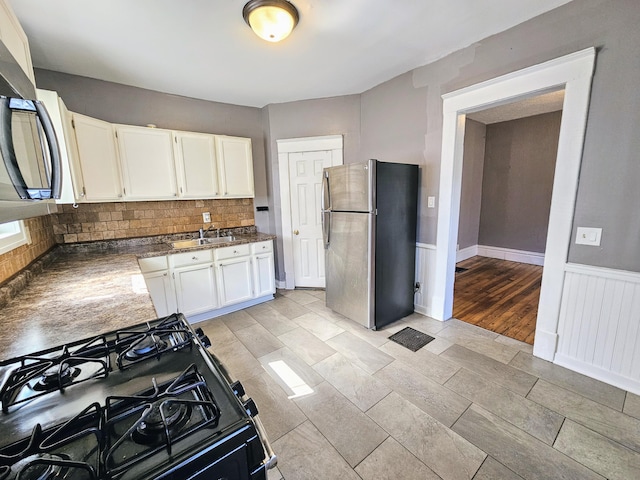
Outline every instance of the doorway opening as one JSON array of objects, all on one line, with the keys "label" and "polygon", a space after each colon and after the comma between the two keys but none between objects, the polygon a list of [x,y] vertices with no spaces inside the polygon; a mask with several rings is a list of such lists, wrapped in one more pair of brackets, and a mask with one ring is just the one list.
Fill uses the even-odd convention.
[{"label": "doorway opening", "polygon": [[533,345],[541,284],[564,95],[564,89],[548,93],[468,114],[466,118],[454,295],[453,316],[461,320]]},{"label": "doorway opening", "polygon": [[572,230],[572,226],[592,79],[595,62],[595,48],[589,48],[584,50],[444,95],[443,99],[443,129],[436,253],[431,312],[435,319],[446,320],[452,317],[454,283],[462,171],[463,145],[466,114],[533,96],[564,87],[565,93],[549,221],[543,273],[534,344],[534,355],[553,362],[558,342],[558,326],[566,266]]}]

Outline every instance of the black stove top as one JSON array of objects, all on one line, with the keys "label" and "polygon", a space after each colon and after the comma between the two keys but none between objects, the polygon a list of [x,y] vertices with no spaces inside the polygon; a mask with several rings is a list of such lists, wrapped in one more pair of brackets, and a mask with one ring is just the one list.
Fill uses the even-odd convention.
[{"label": "black stove top", "polygon": [[265,469],[276,462],[265,438],[252,401],[243,399],[244,392],[239,384],[230,385],[230,379],[220,362],[205,349],[206,336],[196,334],[180,313],[130,328],[0,363],[0,400],[3,412],[0,424],[0,480],[27,479],[83,479],[222,478],[265,479]]}]

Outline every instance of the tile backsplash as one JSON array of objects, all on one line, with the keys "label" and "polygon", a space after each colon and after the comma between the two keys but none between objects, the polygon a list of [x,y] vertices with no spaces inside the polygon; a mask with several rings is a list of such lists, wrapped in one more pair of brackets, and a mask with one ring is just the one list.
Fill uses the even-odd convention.
[{"label": "tile backsplash", "polygon": [[0,255],[0,284],[19,272],[35,260],[53,247],[56,243],[52,230],[51,221],[51,216],[43,216],[24,220],[25,227],[28,229],[31,242],[16,248],[4,254]]},{"label": "tile backsplash", "polygon": [[59,205],[59,212],[50,216],[56,243],[71,243],[91,241],[141,237],[147,236],[191,232],[196,232],[199,228],[210,226],[203,223],[202,213],[207,212],[211,213],[211,222],[217,228],[221,229],[254,225],[254,216],[253,199],[217,199],[207,200],[154,201],[144,202],[92,203],[78,204],[76,209],[71,205]]}]

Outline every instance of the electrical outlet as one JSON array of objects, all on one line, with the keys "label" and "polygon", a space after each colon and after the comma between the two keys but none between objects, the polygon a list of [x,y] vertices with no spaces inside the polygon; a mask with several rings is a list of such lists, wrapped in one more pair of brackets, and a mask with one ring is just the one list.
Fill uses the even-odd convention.
[{"label": "electrical outlet", "polygon": [[211,217],[210,212],[203,212],[202,215],[204,224],[205,223],[210,223],[211,221]]}]

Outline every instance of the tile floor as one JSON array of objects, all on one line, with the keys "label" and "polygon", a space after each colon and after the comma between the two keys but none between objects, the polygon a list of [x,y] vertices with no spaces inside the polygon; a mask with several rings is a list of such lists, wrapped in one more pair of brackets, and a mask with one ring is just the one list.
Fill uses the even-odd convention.
[{"label": "tile floor", "polygon": [[[322,290],[279,291],[275,300],[199,324],[212,341],[212,349],[257,403],[262,421],[278,457],[278,468],[269,472],[269,480],[341,479],[581,479],[640,479],[640,397],[533,357],[531,346],[456,320],[443,323],[415,313],[381,331],[369,331],[326,308]],[[414,353],[386,338],[407,325],[435,337],[431,343]]]}]

